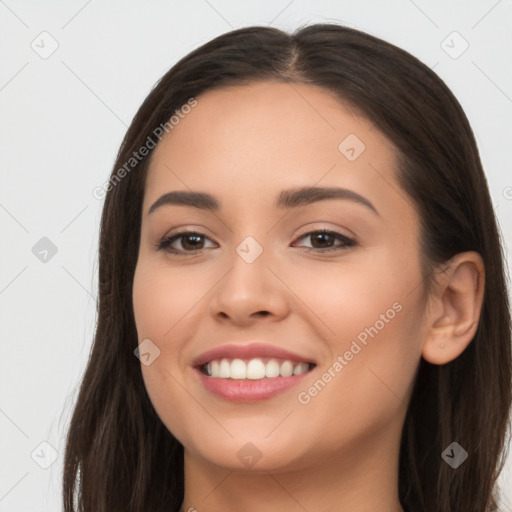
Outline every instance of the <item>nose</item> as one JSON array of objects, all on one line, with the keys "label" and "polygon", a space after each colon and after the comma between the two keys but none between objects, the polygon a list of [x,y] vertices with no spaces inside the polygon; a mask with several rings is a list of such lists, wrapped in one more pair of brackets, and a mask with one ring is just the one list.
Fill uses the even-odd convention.
[{"label": "nose", "polygon": [[284,319],[289,313],[289,297],[286,286],[277,276],[279,272],[267,266],[265,251],[254,261],[249,263],[235,253],[231,261],[231,267],[217,285],[213,294],[210,306],[210,312],[217,321],[230,321],[240,326],[247,326],[259,320],[264,319],[268,322],[274,322]]}]

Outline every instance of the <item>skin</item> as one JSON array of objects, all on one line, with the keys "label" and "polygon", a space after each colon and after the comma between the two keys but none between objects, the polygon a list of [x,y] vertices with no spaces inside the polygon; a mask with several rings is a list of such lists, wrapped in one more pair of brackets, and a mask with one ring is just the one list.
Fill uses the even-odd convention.
[{"label": "skin", "polygon": [[[210,90],[197,98],[198,104],[156,147],[149,167],[143,204],[140,248],[133,286],[133,303],[139,343],[148,338],[160,349],[160,356],[147,366],[140,364],[145,384],[158,416],[185,448],[185,497],[181,510],[214,511],[369,511],[394,512],[402,510],[398,498],[398,457],[402,426],[421,356],[435,364],[444,364],[456,358],[466,348],[476,331],[483,296],[484,274],[481,257],[475,252],[459,253],[444,272],[440,271],[431,295],[426,297],[420,266],[419,220],[412,201],[395,180],[395,148],[372,124],[322,88],[308,85],[265,82],[256,84]],[[250,404],[227,402],[209,393],[196,377],[190,362],[204,351],[231,342],[245,344],[253,340],[265,342],[312,357],[318,366],[296,386],[270,399]],[[340,186],[354,191],[371,201],[379,213],[351,200],[332,199],[288,210],[277,210],[272,205],[281,190],[304,186]],[[307,404],[299,403],[298,394],[308,390],[349,347],[365,328],[373,325],[397,302],[402,308],[365,346]],[[189,206],[165,205],[148,215],[149,207],[163,194],[177,189],[213,193],[222,205],[215,213]],[[204,235],[194,256],[179,256],[155,248],[161,238],[194,228]],[[356,245],[326,254],[307,252],[300,248],[339,247],[342,241],[334,238],[326,242],[307,235],[326,227],[356,241]],[[352,162],[337,147],[349,134],[356,134],[367,148]],[[248,235],[255,239],[264,252],[249,264],[235,250]],[[243,464],[236,454],[250,441],[262,456],[252,467]],[[186,237],[174,241],[173,247],[184,252],[194,247]]]}]

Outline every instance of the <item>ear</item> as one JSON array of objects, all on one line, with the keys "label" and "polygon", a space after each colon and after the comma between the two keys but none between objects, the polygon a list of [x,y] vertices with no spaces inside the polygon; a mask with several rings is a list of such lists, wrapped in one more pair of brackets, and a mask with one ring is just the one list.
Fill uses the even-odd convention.
[{"label": "ear", "polygon": [[472,340],[477,330],[483,300],[485,281],[485,271],[483,261],[479,253],[472,251],[457,254],[451,259],[447,268],[437,275],[437,282],[433,285],[427,310],[426,334],[422,348],[422,355],[424,359],[433,364],[442,365],[456,359],[467,347]]}]

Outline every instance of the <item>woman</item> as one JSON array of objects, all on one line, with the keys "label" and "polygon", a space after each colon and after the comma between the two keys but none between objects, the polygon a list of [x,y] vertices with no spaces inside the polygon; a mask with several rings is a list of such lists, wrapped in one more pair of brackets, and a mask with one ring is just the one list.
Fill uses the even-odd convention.
[{"label": "woman", "polygon": [[444,83],[426,66],[401,49],[362,32],[333,24],[306,26],[291,34],[269,27],[248,27],[222,35],[184,57],[161,79],[140,108],[125,137],[107,187],[100,234],[99,315],[92,354],[86,370],[67,439],[64,477],[64,510],[92,511],[366,510],[423,512],[490,511],[497,507],[495,483],[501,467],[511,396],[510,319],[499,234],[475,140],[464,112]]}]

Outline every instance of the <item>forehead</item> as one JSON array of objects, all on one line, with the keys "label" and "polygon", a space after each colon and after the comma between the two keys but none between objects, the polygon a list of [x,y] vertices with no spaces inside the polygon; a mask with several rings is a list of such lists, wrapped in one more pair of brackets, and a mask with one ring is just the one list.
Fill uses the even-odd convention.
[{"label": "forehead", "polygon": [[264,197],[273,201],[277,191],[294,186],[344,186],[356,189],[364,188],[367,193],[383,194],[382,181],[394,182],[395,152],[389,140],[353,108],[339,100],[333,93],[317,86],[274,82],[261,82],[256,84],[218,88],[208,91],[196,98],[197,105],[188,111],[154,149],[148,171],[145,204],[165,191],[191,189],[217,192],[221,195],[236,195],[256,201]]}]

